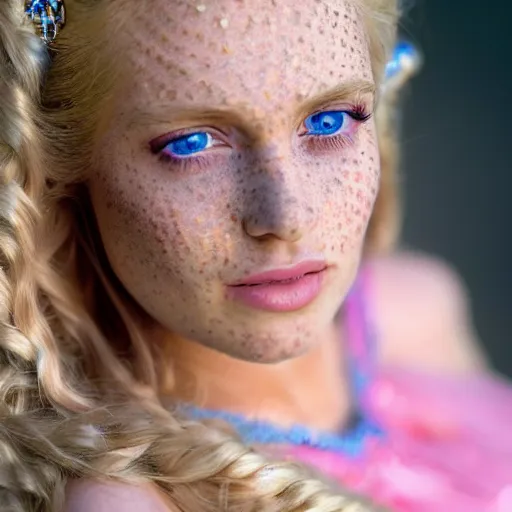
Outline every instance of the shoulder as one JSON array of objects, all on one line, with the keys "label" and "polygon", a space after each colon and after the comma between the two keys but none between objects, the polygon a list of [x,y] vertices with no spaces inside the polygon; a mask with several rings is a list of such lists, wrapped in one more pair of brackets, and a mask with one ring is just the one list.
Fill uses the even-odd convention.
[{"label": "shoulder", "polygon": [[115,510],[126,512],[179,512],[179,508],[175,506],[154,487],[149,485],[143,486],[115,483],[103,483],[90,480],[74,480],[67,484],[64,512],[111,512]]},{"label": "shoulder", "polygon": [[445,262],[422,254],[403,252],[386,257],[374,259],[368,262],[372,277],[371,299],[377,328],[381,337],[381,360],[383,365],[405,366],[451,373],[461,373],[481,370],[486,367],[471,320],[469,298],[464,283],[454,269]]}]

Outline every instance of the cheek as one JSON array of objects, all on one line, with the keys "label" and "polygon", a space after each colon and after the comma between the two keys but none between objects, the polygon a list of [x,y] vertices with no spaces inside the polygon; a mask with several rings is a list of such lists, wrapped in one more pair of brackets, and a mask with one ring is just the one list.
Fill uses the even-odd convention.
[{"label": "cheek", "polygon": [[[169,217],[169,212],[162,207],[160,201],[154,199],[158,187],[139,184],[136,175],[136,170],[128,165],[123,169],[114,166],[112,172],[99,174],[91,181],[91,194],[93,205],[104,246],[112,266],[119,275],[138,268],[157,270],[168,255],[168,242],[172,239],[174,247],[180,247],[180,231],[176,216],[165,223],[161,220]],[[174,254],[179,258],[179,250]]]},{"label": "cheek", "polygon": [[[340,248],[343,252],[348,249],[357,250],[361,247],[377,195],[380,175],[380,166],[378,149],[370,129],[365,129],[364,140],[355,147],[341,155],[329,168],[329,179],[326,183],[323,195],[326,199],[324,203],[324,234],[323,239],[330,241],[330,250]],[[329,244],[327,241],[325,247]]]},{"label": "cheek", "polygon": [[344,210],[343,220],[350,232],[358,236],[363,234],[369,221],[377,194],[379,174],[377,167],[373,167],[371,161],[362,154],[361,157],[352,159],[349,162],[350,170],[344,170],[342,173],[342,179],[343,185],[346,189],[346,204]]},{"label": "cheek", "polygon": [[120,162],[105,166],[106,170],[96,173],[90,181],[91,197],[105,248],[112,266],[118,274],[148,272],[152,275],[167,276],[173,279],[189,280],[208,273],[208,268],[219,268],[229,253],[233,238],[232,233],[236,218],[229,200],[230,193],[223,179],[217,180],[214,187],[204,183],[204,179],[198,183],[193,180],[170,180],[169,173],[164,164],[133,157],[132,163]]}]

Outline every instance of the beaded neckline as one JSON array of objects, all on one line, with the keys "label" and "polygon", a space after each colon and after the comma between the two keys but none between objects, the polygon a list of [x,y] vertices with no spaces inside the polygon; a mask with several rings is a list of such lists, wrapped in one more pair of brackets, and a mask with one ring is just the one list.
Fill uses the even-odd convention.
[{"label": "beaded neckline", "polygon": [[340,453],[354,457],[360,455],[369,440],[383,437],[384,433],[376,421],[372,419],[366,406],[366,397],[375,373],[376,334],[370,321],[363,293],[368,276],[366,272],[362,272],[345,302],[346,325],[350,380],[354,392],[357,421],[347,430],[339,434],[315,431],[301,425],[284,428],[266,421],[250,419],[241,415],[224,411],[206,409],[190,405],[182,405],[182,412],[191,418],[199,420],[218,419],[225,421],[234,427],[244,442],[251,444],[271,444],[303,446]]},{"label": "beaded neckline", "polygon": [[338,434],[313,430],[299,424],[288,428],[280,427],[267,421],[252,420],[240,415],[223,411],[204,409],[192,406],[183,406],[182,411],[190,417],[197,420],[218,419],[225,421],[234,427],[243,441],[248,444],[282,445],[305,446],[327,451],[340,452],[348,456],[356,457],[362,453],[368,440],[382,437],[383,433],[380,427],[365,418],[359,418],[355,425],[343,433]]}]

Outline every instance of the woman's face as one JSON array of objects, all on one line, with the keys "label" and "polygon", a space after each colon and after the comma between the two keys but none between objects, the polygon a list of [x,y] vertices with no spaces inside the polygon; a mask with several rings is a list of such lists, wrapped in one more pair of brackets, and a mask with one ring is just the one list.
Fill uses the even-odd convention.
[{"label": "woman's face", "polygon": [[[89,182],[93,206],[110,263],[123,285],[149,315],[171,332],[242,359],[272,363],[301,354],[324,337],[355,276],[379,180],[379,158],[373,118],[374,84],[363,24],[350,1],[200,0],[153,0],[133,10],[122,32],[127,39],[125,58],[129,77],[116,96],[115,112],[98,147],[98,162]],[[276,270],[275,274],[257,275]]]}]

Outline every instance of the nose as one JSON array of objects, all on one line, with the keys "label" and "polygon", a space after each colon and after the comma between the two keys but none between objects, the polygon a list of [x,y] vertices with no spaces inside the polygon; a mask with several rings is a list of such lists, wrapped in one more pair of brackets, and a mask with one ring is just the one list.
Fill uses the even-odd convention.
[{"label": "nose", "polygon": [[246,234],[253,238],[260,239],[273,238],[288,242],[297,242],[313,229],[317,221],[317,213],[308,194],[307,185],[301,178],[301,172],[293,164],[290,158],[274,154],[260,159],[251,181],[251,186],[246,196],[243,215],[243,226]]}]

